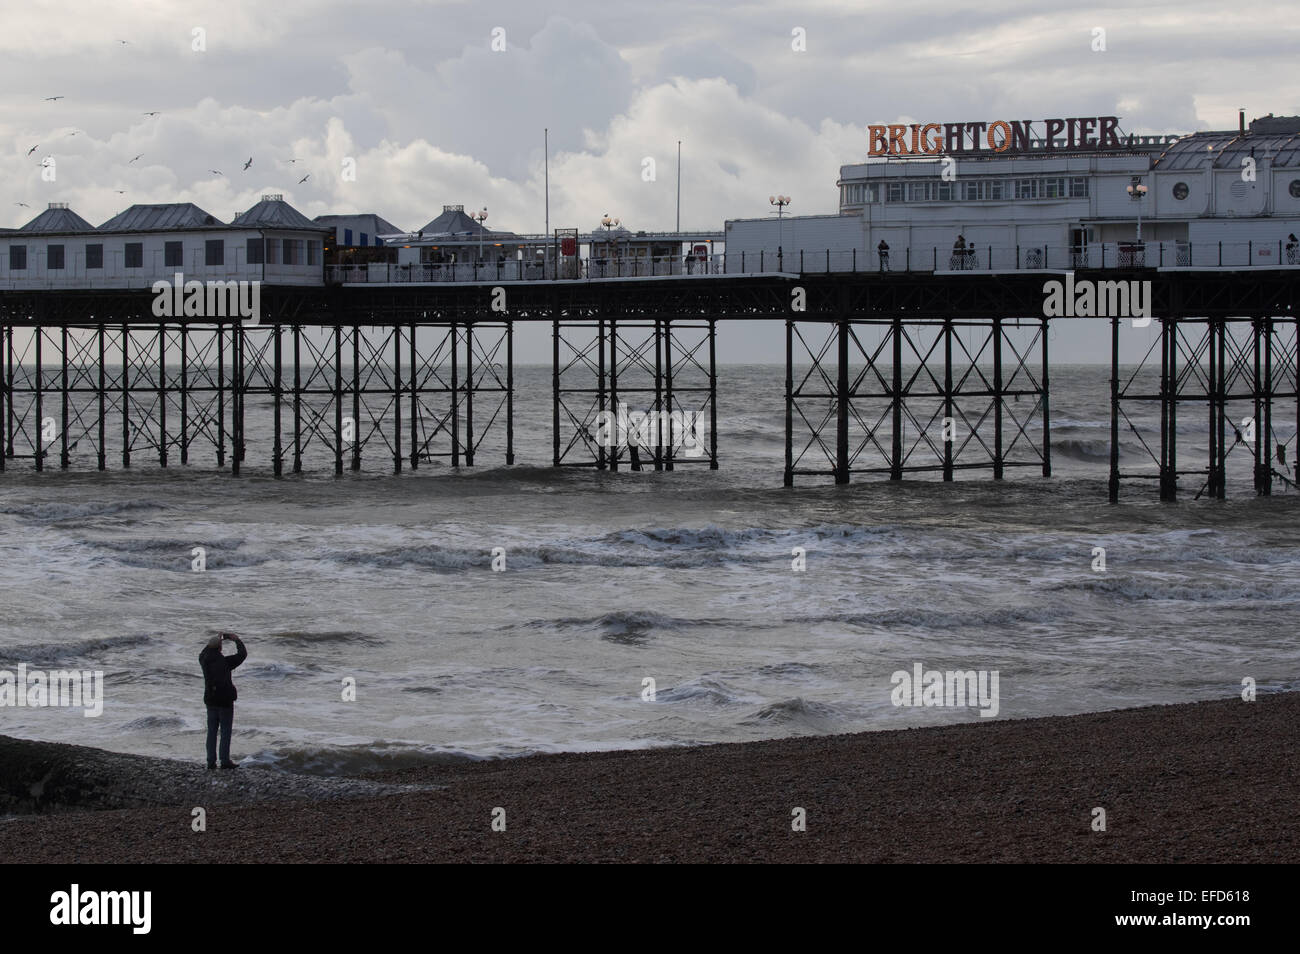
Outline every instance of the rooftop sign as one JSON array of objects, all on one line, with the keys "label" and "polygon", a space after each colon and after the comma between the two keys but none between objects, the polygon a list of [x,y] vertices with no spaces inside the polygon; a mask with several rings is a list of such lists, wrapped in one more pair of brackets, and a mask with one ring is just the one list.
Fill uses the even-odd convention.
[{"label": "rooftop sign", "polygon": [[[1015,153],[1031,151],[1031,140],[1043,139],[1042,148],[1034,151],[1052,151],[1058,148],[1071,151],[1120,149],[1121,144],[1116,131],[1119,119],[1106,117],[987,122],[869,125],[869,157],[910,157],[933,156],[950,154]],[[1058,147],[1055,143],[1063,137],[1066,145]],[[1035,134],[1035,126],[1041,127],[1042,136]]]}]

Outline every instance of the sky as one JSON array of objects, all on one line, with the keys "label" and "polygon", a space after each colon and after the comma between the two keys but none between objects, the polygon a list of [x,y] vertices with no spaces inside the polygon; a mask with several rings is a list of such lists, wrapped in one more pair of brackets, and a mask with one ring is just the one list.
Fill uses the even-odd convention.
[{"label": "sky", "polygon": [[[910,3],[573,0],[567,3],[296,0],[292,3],[56,2],[6,4],[0,46],[0,226],[18,227],[52,201],[66,203],[96,226],[133,203],[192,202],[225,221],[275,192],[306,214],[376,212],[403,229],[418,229],[450,204],[489,209],[488,227],[539,233],[545,224],[543,129],[549,129],[550,225],[589,230],[608,212],[633,230],[675,227],[677,142],[682,141],[681,226],[719,231],[726,219],[766,215],[771,193],[791,195],[791,214],[835,213],[839,166],[865,158],[868,123],[1118,115],[1126,132],[1145,134],[1235,128],[1239,106],[1254,116],[1300,114],[1300,3],[1286,3],[1246,16],[1234,5],[1190,0],[1112,6],[1057,2]],[[722,360],[781,360],[783,332],[772,327],[745,335],[719,335]],[[1105,359],[1105,344],[1063,329],[1065,353],[1081,361]],[[41,162],[54,158],[56,181],[43,181]],[[1105,30],[1105,51],[1093,50],[1097,27]]]}]

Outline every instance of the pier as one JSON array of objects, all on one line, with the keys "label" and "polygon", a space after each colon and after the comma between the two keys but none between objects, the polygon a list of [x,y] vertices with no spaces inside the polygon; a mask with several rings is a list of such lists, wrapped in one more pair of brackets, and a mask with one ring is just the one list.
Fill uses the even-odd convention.
[{"label": "pier", "polygon": [[[490,463],[516,464],[514,330],[520,321],[549,324],[552,338],[552,466],[617,470],[724,466],[718,431],[717,340],[737,318],[785,323],[785,449],[782,480],[937,477],[950,481],[964,470],[1000,480],[1013,468],[1051,476],[1050,323],[1089,319],[1110,333],[1112,361],[1109,497],[1118,501],[1125,482],[1154,483],[1161,499],[1228,495],[1225,461],[1232,451],[1253,453],[1253,492],[1269,495],[1295,457],[1300,419],[1297,341],[1300,268],[1284,266],[1077,269],[1078,280],[1149,282],[1158,341],[1137,368],[1120,366],[1121,340],[1130,318],[1049,318],[1044,315],[1044,282],[1062,277],[1061,270],[882,271],[832,261],[829,251],[823,264],[802,259],[805,271],[771,271],[774,255],[753,273],[708,267],[662,275],[457,281],[377,280],[263,287],[258,322],[155,317],[148,288],[0,290],[0,470],[200,466],[281,475],[304,473],[324,454],[335,474],[379,468],[396,473],[439,457],[455,467],[481,466],[487,437],[505,453]],[[672,424],[645,447],[605,446],[594,438],[599,416],[623,403],[636,411],[699,416],[708,421],[705,453],[687,457]],[[1210,440],[1206,460],[1179,453],[1178,425],[1190,415],[1203,421]],[[248,402],[270,402],[270,433],[249,432]],[[1141,404],[1158,404],[1159,431],[1140,431],[1131,415]],[[1119,441],[1134,434],[1149,456],[1120,464]]]}]

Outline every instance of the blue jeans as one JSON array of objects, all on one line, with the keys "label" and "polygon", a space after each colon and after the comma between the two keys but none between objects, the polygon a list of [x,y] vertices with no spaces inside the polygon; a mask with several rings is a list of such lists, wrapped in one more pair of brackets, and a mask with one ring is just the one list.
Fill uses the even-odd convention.
[{"label": "blue jeans", "polygon": [[220,760],[223,765],[230,762],[230,745],[233,722],[233,706],[207,706],[208,722],[206,744],[207,761],[209,766],[217,765],[217,734],[220,727]]}]

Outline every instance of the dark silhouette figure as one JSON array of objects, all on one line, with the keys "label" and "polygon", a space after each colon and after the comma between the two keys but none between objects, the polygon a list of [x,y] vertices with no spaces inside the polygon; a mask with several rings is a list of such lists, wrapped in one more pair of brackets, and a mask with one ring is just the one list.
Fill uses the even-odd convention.
[{"label": "dark silhouette figure", "polygon": [[966,242],[963,234],[959,234],[953,245],[951,267],[955,270],[963,270],[966,266]]},{"label": "dark silhouette figure", "polygon": [[[204,700],[208,716],[206,744],[207,766],[210,771],[218,767],[217,752],[218,730],[220,730],[220,768],[235,770],[238,766],[230,760],[230,743],[233,724],[233,707],[238,695],[231,676],[231,671],[243,663],[247,657],[247,651],[241,639],[236,634],[222,633],[209,640],[199,659],[205,682]],[[223,656],[222,645],[226,639],[234,641],[238,651],[231,657]]]},{"label": "dark silhouette figure", "polygon": [[886,241],[882,239],[877,247],[879,263],[879,271],[884,272],[889,270],[889,252],[890,248]]},{"label": "dark silhouette figure", "polygon": [[1290,233],[1288,237],[1288,241],[1285,247],[1286,251],[1288,264],[1297,264],[1297,249],[1300,248],[1300,241],[1294,233]]}]

